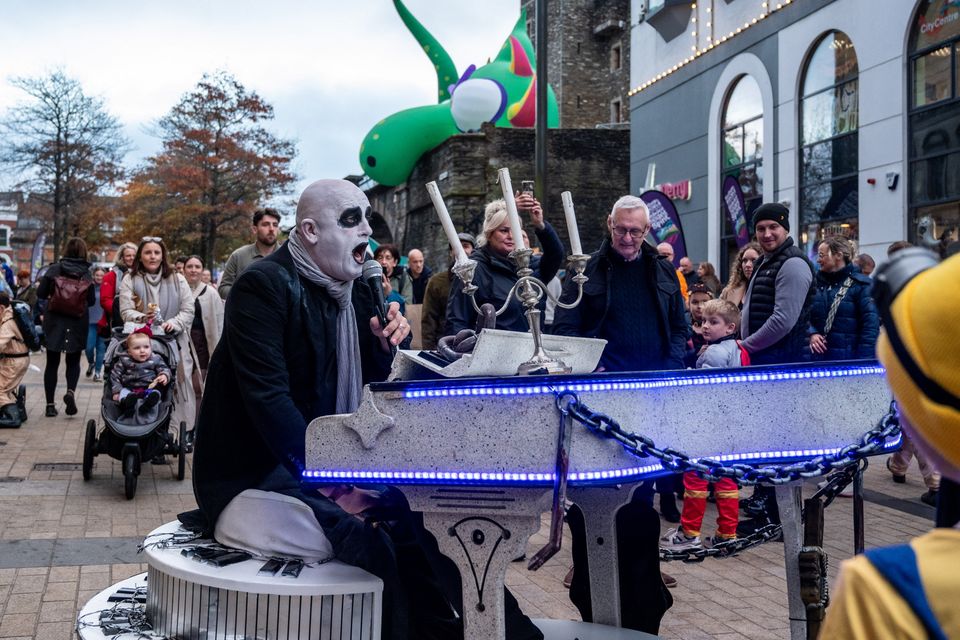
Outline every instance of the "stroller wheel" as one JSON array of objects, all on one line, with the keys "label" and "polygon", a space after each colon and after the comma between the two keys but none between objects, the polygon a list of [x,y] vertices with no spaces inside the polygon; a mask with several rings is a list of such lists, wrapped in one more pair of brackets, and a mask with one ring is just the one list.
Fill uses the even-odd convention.
[{"label": "stroller wheel", "polygon": [[125,497],[129,500],[135,496],[137,484],[137,452],[129,451],[123,457],[122,465],[124,480]]},{"label": "stroller wheel", "polygon": [[82,468],[83,479],[86,481],[90,480],[92,473],[93,459],[96,455],[95,451],[96,443],[96,421],[92,419],[87,422],[84,444]]},{"label": "stroller wheel", "polygon": [[187,429],[185,421],[181,421],[179,429],[178,450],[178,465],[176,477],[177,481],[182,481],[185,476],[185,471],[186,457],[188,450],[187,438],[186,433]]}]

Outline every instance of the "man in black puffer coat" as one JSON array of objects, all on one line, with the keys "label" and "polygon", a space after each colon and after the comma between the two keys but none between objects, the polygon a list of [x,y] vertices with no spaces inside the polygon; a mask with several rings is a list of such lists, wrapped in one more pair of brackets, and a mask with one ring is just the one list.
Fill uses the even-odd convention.
[{"label": "man in black puffer coat", "polygon": [[[814,267],[789,235],[789,213],[786,207],[778,203],[765,203],[756,210],[753,219],[756,237],[764,253],[756,262],[743,302],[741,327],[742,345],[750,354],[751,364],[762,365],[796,362],[807,359],[809,317],[814,291]],[[741,538],[770,522],[780,523],[773,487],[758,485],[750,501],[747,511],[759,512],[757,516],[740,522],[737,532]]]},{"label": "man in black puffer coat", "polygon": [[[818,262],[821,268],[816,279],[816,291],[813,299],[810,316],[812,332],[810,345],[813,357],[818,360],[836,360],[871,359],[875,357],[875,347],[879,331],[879,316],[871,294],[872,280],[860,272],[852,262],[852,247],[846,239],[839,237],[825,239],[818,248]],[[831,315],[831,310],[836,303],[836,309]]]},{"label": "man in black puffer coat", "polygon": [[765,203],[756,210],[753,220],[757,238],[763,250],[763,256],[757,261],[743,302],[741,334],[743,339],[742,345],[750,354],[752,364],[773,364],[802,361],[805,356],[810,308],[814,291],[814,267],[789,235],[789,213],[786,207],[778,203]]}]

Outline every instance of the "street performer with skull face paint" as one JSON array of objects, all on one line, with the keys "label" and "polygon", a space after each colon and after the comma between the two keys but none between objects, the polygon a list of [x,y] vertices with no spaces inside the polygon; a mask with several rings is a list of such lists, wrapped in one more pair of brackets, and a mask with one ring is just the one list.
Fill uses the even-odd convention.
[{"label": "street performer with skull face paint", "polygon": [[[391,348],[408,343],[409,326],[395,302],[388,307],[385,328],[377,321],[373,293],[360,278],[370,236],[370,204],[361,190],[345,180],[320,180],[308,186],[299,199],[295,226],[287,243],[243,272],[233,287],[226,306],[223,335],[211,359],[197,428],[194,461],[194,489],[200,511],[180,516],[184,521],[197,520],[199,527],[225,545],[269,556],[297,557],[309,562],[333,557],[371,572],[384,580],[383,638],[452,638],[463,634],[454,612],[460,605],[459,575],[452,562],[440,555],[434,539],[423,529],[419,514],[411,513],[401,493],[394,488],[333,486],[318,491],[300,487],[305,461],[305,434],[308,423],[318,416],[355,412],[365,383],[386,379],[392,360]],[[508,638],[542,638],[508,595],[514,614],[508,613]],[[511,617],[523,632],[511,634]]]}]

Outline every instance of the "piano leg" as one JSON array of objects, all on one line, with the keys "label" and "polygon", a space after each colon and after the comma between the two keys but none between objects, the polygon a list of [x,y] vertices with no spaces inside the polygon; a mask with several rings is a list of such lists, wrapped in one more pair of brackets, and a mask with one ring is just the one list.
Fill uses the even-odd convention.
[{"label": "piano leg", "polygon": [[618,509],[629,502],[633,491],[638,485],[631,487],[572,487],[568,489],[568,498],[583,510],[590,584],[592,622],[617,627],[621,627],[620,604],[621,600],[615,518]]},{"label": "piano leg", "polygon": [[776,486],[776,497],[782,526],[784,547],[786,576],[790,622],[791,640],[804,640],[806,636],[806,610],[801,594],[799,556],[803,542],[803,525],[801,521],[801,482],[793,482],[788,484]]},{"label": "piano leg", "polygon": [[525,552],[528,539],[541,528],[541,514],[549,509],[551,490],[543,488],[436,487],[406,486],[402,488],[412,509],[423,513],[425,526],[436,538],[440,551],[455,563],[461,575],[463,603],[464,640],[505,640],[505,623],[503,587],[506,571],[511,561]]}]

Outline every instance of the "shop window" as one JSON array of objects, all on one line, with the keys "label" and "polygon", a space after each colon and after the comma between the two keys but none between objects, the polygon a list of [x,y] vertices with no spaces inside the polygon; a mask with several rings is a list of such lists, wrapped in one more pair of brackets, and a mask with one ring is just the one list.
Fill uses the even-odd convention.
[{"label": "shop window", "polygon": [[859,206],[858,191],[858,151],[859,101],[858,63],[854,46],[846,34],[835,30],[824,36],[815,46],[804,69],[800,100],[799,205],[800,239],[809,256],[814,256],[819,242],[828,235],[842,235],[854,241],[858,239]]},{"label": "shop window", "polygon": [[960,94],[960,4],[955,0],[921,0],[911,25],[908,84],[910,88],[908,197],[910,215],[908,223],[908,240],[929,245],[953,233],[960,222]]},{"label": "shop window", "polygon": [[948,46],[937,49],[913,59],[913,106],[920,107],[935,103],[952,97],[952,47]]},{"label": "shop window", "polygon": [[[745,221],[749,225],[754,210],[762,203],[764,170],[763,163],[763,109],[760,89],[755,79],[747,74],[737,80],[730,93],[723,111],[721,145],[721,185],[728,176],[734,177],[739,184],[745,205]],[[720,265],[722,277],[726,279],[730,261],[738,251],[736,229],[725,204],[722,204],[720,250]],[[752,237],[752,228],[748,231]]]}]

